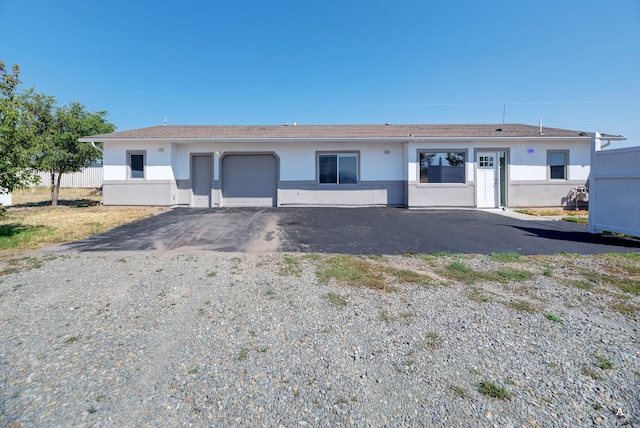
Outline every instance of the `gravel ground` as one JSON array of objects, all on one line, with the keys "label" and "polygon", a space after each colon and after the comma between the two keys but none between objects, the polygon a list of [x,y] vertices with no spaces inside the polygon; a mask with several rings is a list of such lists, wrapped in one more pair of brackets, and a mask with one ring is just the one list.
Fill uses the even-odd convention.
[{"label": "gravel ground", "polygon": [[[614,294],[563,285],[567,274],[562,264],[553,264],[553,275],[539,274],[521,283],[499,284],[480,281],[472,285],[444,279],[422,258],[405,256],[365,259],[372,263],[425,274],[432,278],[431,285],[395,283],[392,292],[319,281],[316,274],[322,256],[275,254],[233,254],[111,253],[41,256],[35,267],[0,276],[0,426],[19,427],[48,426],[469,426],[526,427],[549,426],[640,426],[640,356],[638,311],[624,315],[606,306]],[[510,397],[502,399],[483,394],[477,386],[485,380],[505,389]],[[464,260],[476,269],[492,269],[491,261],[483,256]],[[556,323],[544,316],[550,312],[565,321]],[[638,305],[640,298],[629,294],[627,302]],[[598,362],[613,363],[611,368],[598,368]]]}]

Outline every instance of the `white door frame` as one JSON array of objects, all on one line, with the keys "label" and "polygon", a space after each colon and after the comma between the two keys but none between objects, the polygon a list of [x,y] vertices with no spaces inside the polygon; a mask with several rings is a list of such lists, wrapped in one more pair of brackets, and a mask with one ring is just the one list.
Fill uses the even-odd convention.
[{"label": "white door frame", "polygon": [[478,208],[498,208],[500,199],[500,185],[499,152],[496,150],[480,150],[476,152],[476,203]]}]

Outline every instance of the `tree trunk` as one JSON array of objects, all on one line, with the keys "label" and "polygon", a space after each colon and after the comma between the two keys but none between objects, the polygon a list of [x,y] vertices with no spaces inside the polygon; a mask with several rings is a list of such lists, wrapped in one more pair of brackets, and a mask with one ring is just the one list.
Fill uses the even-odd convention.
[{"label": "tree trunk", "polygon": [[51,180],[50,181],[51,201],[51,205],[53,206],[57,206],[58,198],[58,192],[56,188],[55,171],[50,171],[50,176]]},{"label": "tree trunk", "polygon": [[56,186],[56,202],[58,199],[61,182],[62,174],[60,171],[58,174]]},{"label": "tree trunk", "polygon": [[55,171],[51,171],[51,194],[52,206],[57,206],[58,204],[58,200],[61,181],[62,173],[58,173],[56,178],[56,173]]}]

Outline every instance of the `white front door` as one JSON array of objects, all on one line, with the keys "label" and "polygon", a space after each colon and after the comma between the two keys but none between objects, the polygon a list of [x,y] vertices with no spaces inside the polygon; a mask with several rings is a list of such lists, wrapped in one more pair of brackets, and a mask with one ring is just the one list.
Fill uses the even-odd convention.
[{"label": "white front door", "polygon": [[498,185],[499,173],[498,167],[499,161],[496,152],[478,152],[476,161],[477,181],[477,208],[498,208]]}]

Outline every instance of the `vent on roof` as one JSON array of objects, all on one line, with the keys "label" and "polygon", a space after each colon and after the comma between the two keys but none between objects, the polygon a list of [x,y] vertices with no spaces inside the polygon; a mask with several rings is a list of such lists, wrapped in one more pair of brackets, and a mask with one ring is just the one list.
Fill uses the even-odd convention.
[{"label": "vent on roof", "polygon": [[502,132],[504,130],[502,128],[498,128],[494,131],[498,132]]},{"label": "vent on roof", "polygon": [[588,135],[584,132],[581,132],[580,131],[579,136],[585,136]]}]

